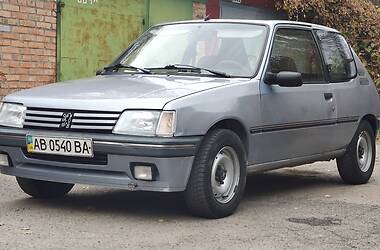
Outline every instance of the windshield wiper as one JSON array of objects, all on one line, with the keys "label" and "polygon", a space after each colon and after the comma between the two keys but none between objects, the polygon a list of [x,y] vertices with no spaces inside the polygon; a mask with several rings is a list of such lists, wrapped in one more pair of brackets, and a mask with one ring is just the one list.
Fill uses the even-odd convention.
[{"label": "windshield wiper", "polygon": [[232,76],[228,74],[227,73],[210,69],[203,68],[190,65],[182,64],[171,64],[169,65],[164,66],[166,67],[158,68],[151,68],[154,69],[165,69],[172,70],[170,69],[179,70],[192,70],[205,71],[217,76],[222,77],[229,78]]},{"label": "windshield wiper", "polygon": [[130,65],[126,65],[118,63],[119,64],[117,64],[103,68],[107,72],[124,68],[125,69],[130,69],[134,70],[139,71],[146,74],[152,74],[152,72],[151,71],[147,69],[134,66]]}]

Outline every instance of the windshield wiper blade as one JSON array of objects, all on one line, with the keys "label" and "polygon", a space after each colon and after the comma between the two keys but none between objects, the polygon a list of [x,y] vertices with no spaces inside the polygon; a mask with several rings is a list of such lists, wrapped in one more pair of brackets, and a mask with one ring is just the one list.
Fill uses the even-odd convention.
[{"label": "windshield wiper blade", "polygon": [[178,70],[183,69],[198,70],[203,71],[201,70],[206,71],[214,75],[221,77],[229,78],[232,76],[228,74],[227,73],[215,70],[200,67],[192,66],[194,65],[178,64],[171,64],[164,67],[162,68],[167,69],[176,69]]},{"label": "windshield wiper blade", "polygon": [[152,74],[152,72],[151,71],[147,69],[134,66],[130,65],[126,65],[118,63],[119,64],[117,64],[110,66],[104,68],[104,70],[108,72],[109,71],[125,68],[126,69],[131,69],[142,72],[146,74]]}]

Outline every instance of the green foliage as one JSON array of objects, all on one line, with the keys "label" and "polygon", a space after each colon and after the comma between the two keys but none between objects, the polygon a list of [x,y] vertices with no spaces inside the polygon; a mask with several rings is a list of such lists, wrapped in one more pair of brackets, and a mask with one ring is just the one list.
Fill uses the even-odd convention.
[{"label": "green foliage", "polygon": [[277,0],[277,8],[285,10],[288,15],[290,20],[310,22],[327,26],[337,29],[344,34],[349,41],[351,45],[359,56],[374,80],[380,92],[380,8],[375,6],[368,0]]}]

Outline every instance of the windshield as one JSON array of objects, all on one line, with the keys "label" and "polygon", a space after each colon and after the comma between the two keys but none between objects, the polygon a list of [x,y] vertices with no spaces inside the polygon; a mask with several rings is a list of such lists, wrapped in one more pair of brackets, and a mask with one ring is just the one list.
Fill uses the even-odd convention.
[{"label": "windshield", "polygon": [[179,24],[160,26],[152,28],[136,41],[121,59],[118,63],[150,70],[164,70],[167,65],[186,65],[225,73],[232,76],[239,77],[252,77],[256,72],[260,62],[266,39],[267,28],[265,26],[249,24],[217,23],[193,23],[189,24]]}]

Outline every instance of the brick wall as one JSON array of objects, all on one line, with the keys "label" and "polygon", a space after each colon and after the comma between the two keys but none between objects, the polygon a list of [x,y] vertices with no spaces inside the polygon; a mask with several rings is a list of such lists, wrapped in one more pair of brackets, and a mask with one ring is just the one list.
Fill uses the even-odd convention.
[{"label": "brick wall", "polygon": [[193,2],[193,18],[194,20],[203,19],[206,17],[206,4],[203,3]]},{"label": "brick wall", "polygon": [[47,84],[55,81],[56,71],[56,12],[55,14],[56,5],[55,1],[47,0],[0,0],[0,99],[6,95],[17,90]]}]

